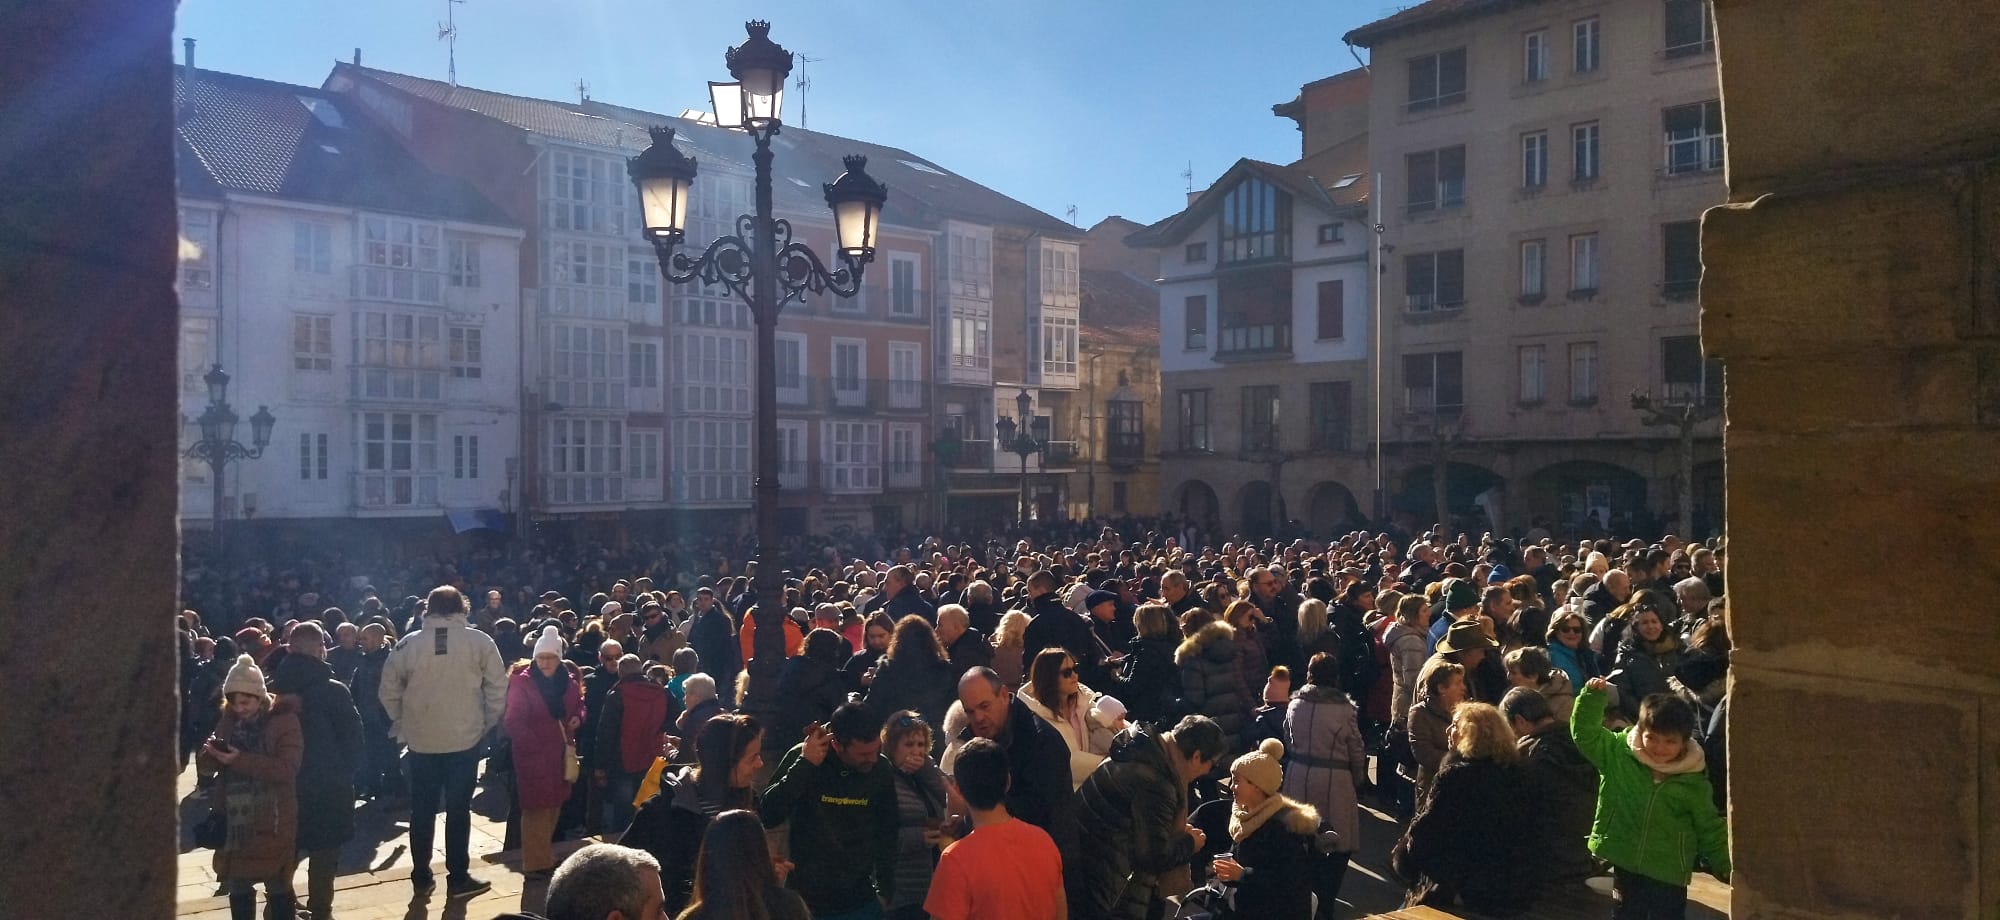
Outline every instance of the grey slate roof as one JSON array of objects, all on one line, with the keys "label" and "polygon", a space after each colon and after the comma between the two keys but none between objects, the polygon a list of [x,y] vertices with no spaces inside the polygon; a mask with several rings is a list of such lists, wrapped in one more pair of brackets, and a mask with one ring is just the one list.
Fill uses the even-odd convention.
[{"label": "grey slate roof", "polygon": [[1445,25],[1478,16],[1533,4],[1541,0],[1429,0],[1351,30],[1343,38],[1346,43],[1371,48],[1382,40]]},{"label": "grey slate roof", "polygon": [[[1067,223],[905,150],[786,125],[776,139],[774,196],[779,210],[800,213],[825,208],[821,183],[830,182],[843,171],[842,157],[851,153],[868,156],[868,173],[890,189],[884,220],[904,226],[935,227],[948,218],[1015,226],[1054,236],[1080,238],[1083,232]],[[565,102],[481,90],[342,62],[336,64],[334,73],[365,77],[423,99],[484,115],[519,129],[556,140],[638,153],[651,143],[645,128],[663,124],[677,129],[677,146],[703,164],[720,161],[749,172],[753,144],[746,134],[676,117],[597,101]]]},{"label": "grey slate roof", "polygon": [[514,222],[464,180],[432,173],[371,123],[343,111],[344,99],[319,89],[177,65],[175,91],[179,114],[177,128],[177,168],[182,194],[210,197],[233,191],[510,227]]}]

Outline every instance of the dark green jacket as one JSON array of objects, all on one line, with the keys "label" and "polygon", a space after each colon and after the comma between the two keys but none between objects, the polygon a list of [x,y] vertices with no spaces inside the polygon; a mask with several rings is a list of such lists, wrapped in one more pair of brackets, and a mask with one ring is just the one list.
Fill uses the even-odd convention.
[{"label": "dark green jacket", "polygon": [[763,795],[760,810],[766,828],[789,822],[790,854],[795,864],[787,885],[802,896],[815,915],[842,914],[857,910],[878,897],[885,902],[892,898],[899,816],[892,764],[879,755],[873,767],[864,772],[846,766],[831,749],[818,767],[803,758],[801,744],[786,752]]},{"label": "dark green jacket", "polygon": [[[1607,694],[1585,687],[1577,698],[1570,729],[1581,753],[1597,768],[1600,778],[1595,817],[1589,840],[1590,850],[1613,865],[1670,885],[1688,886],[1697,854],[1705,857],[1714,875],[1726,882],[1730,869],[1726,823],[1716,812],[1710,783],[1703,769],[1670,774],[1656,782],[1651,768],[1637,759],[1627,737],[1635,728],[1613,733],[1602,726]],[[1690,740],[1690,759],[1699,764],[1700,747]]]}]

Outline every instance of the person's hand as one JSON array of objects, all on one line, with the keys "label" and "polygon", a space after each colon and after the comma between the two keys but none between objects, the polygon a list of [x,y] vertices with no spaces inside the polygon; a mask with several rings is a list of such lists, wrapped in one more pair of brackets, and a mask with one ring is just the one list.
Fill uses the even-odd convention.
[{"label": "person's hand", "polygon": [[1206,835],[1201,829],[1197,828],[1190,824],[1185,826],[1186,833],[1193,839],[1196,849],[1198,850],[1204,847],[1206,842]]},{"label": "person's hand", "polygon": [[1243,867],[1231,858],[1217,858],[1212,862],[1211,869],[1215,879],[1226,882],[1234,882],[1242,879],[1244,872]]},{"label": "person's hand", "polygon": [[211,739],[206,746],[207,753],[219,763],[225,766],[232,765],[236,759],[240,756],[240,752],[233,749],[225,749],[218,747],[215,739]]},{"label": "person's hand", "polygon": [[795,863],[788,859],[774,859],[773,866],[779,884],[783,885],[786,881],[788,875],[795,867]]},{"label": "person's hand", "polygon": [[831,739],[830,732],[819,723],[815,722],[807,727],[801,756],[816,767],[822,764],[830,748]]},{"label": "person's hand", "polygon": [[662,754],[667,760],[671,761],[678,755],[678,740],[673,734],[664,733],[660,734],[660,747]]},{"label": "person's hand", "polygon": [[580,716],[571,716],[564,723],[572,732],[580,726],[581,720]]},{"label": "person's hand", "polygon": [[872,666],[863,673],[860,683],[865,687],[871,687],[877,672],[877,668]]},{"label": "person's hand", "polygon": [[1608,691],[1612,685],[1606,678],[1600,676],[1588,679],[1585,683],[1586,688],[1602,692]]}]

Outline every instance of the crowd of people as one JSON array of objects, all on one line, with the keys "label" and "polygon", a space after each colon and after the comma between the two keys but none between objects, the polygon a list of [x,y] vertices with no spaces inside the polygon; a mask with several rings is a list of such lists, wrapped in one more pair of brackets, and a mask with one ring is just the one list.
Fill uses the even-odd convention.
[{"label": "crowd of people", "polygon": [[[647,545],[620,554],[594,547],[568,566],[535,554],[405,564],[434,583],[418,597],[339,574],[338,559],[237,580],[225,594],[259,605],[183,612],[183,757],[195,760],[212,812],[203,826],[235,918],[254,918],[258,884],[275,915],[292,916],[296,867],[307,864],[306,915],[331,917],[334,868],[360,798],[407,810],[415,892],[430,894],[437,815],[444,815],[445,895],[461,899],[491,887],[469,871],[470,803],[481,773],[511,801],[508,832],[523,874],[549,880],[546,917],[979,918],[1236,916],[1296,920],[1334,917],[1349,863],[1361,849],[1364,803],[1403,822],[1387,862],[1415,902],[1514,916],[1592,876],[1613,876],[1620,917],[1681,917],[1694,870],[1727,880],[1724,737],[1728,659],[1720,543],[1516,540],[1455,534],[1352,533],[1332,541],[1224,540],[1164,518],[970,541],[875,534],[870,556],[846,556],[839,542],[791,537],[780,608],[767,618],[756,604],[754,563],[736,569],[720,544]],[[783,662],[751,664],[765,629],[782,634]],[[589,835],[602,839],[557,864],[554,843]]]}]

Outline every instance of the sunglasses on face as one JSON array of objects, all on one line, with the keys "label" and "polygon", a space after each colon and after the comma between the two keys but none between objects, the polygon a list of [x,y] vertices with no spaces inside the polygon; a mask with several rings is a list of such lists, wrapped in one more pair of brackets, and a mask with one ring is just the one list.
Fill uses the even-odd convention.
[{"label": "sunglasses on face", "polygon": [[1562,626],[1557,628],[1557,633],[1581,633],[1583,628],[1575,626]]},{"label": "sunglasses on face", "polygon": [[1072,678],[1077,675],[1077,671],[1074,666],[1062,668],[1059,673],[1062,678]]}]

